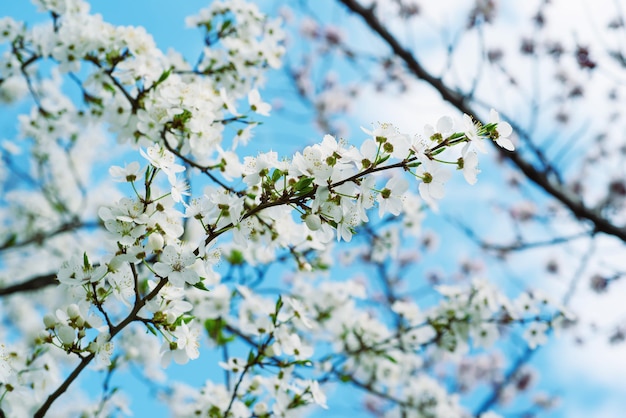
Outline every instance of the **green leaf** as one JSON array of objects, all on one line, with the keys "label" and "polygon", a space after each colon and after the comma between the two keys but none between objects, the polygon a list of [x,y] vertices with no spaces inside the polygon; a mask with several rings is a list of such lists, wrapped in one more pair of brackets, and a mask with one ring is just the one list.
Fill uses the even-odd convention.
[{"label": "green leaf", "polygon": [[151,324],[147,323],[145,324],[147,328],[150,332],[151,333],[156,336],[158,335],[157,331]]},{"label": "green leaf", "polygon": [[222,320],[218,318],[219,319],[209,319],[205,320],[204,326],[208,333],[211,338],[213,338],[216,333],[220,331],[223,326],[223,322]]},{"label": "green leaf", "polygon": [[397,360],[391,356],[391,355],[383,353],[382,356],[394,364],[397,364]]},{"label": "green leaf", "polygon": [[174,323],[175,326],[178,326],[183,324],[189,324],[194,318],[195,320],[195,316],[186,314],[183,314],[179,316]]},{"label": "green leaf", "polygon": [[83,95],[83,99],[86,103],[90,103],[95,105],[99,107],[101,107],[103,106],[103,102],[101,98],[84,93]]},{"label": "green leaf", "polygon": [[313,183],[314,179],[309,177],[305,177],[301,179],[295,184],[294,183],[293,189],[297,191],[302,191],[307,188]]},{"label": "green leaf", "polygon": [[242,252],[238,250],[233,250],[225,257],[228,262],[233,265],[241,265],[245,263],[245,259]]},{"label": "green leaf", "polygon": [[280,294],[279,296],[276,303],[275,309],[275,313],[278,313],[284,304],[282,300],[282,296]]},{"label": "green leaf", "polygon": [[1,246],[2,247],[7,248],[12,246],[16,243],[17,239],[17,235],[16,233],[12,233],[9,237]]},{"label": "green leaf", "polygon": [[117,92],[114,86],[108,83],[103,83],[102,85],[103,89],[111,93],[115,93],[114,94]]},{"label": "green leaf", "polygon": [[220,318],[215,319],[207,319],[204,324],[206,330],[209,337],[214,341],[215,341],[216,345],[221,346],[225,345],[230,342],[234,341],[235,337],[231,336],[226,337],[223,332],[225,325],[225,321]]},{"label": "green leaf", "polygon": [[166,80],[170,75],[172,70],[171,68],[169,69],[164,71],[160,76],[156,83],[159,84]]},{"label": "green leaf", "polygon": [[226,20],[221,27],[220,32],[221,33],[225,32],[228,28],[232,26],[232,20]]},{"label": "green leaf", "polygon": [[277,321],[277,317],[279,312],[283,305],[282,297],[283,296],[279,295],[275,307],[275,311],[272,313],[270,315],[273,325],[276,325]]},{"label": "green leaf", "polygon": [[255,362],[256,355],[255,354],[251,349],[248,355],[247,364],[250,365],[254,364]]},{"label": "green leaf", "polygon": [[194,287],[200,290],[207,291],[211,291],[204,285],[203,280],[205,279],[201,277],[200,279],[201,279],[200,281],[192,285]]},{"label": "green leaf", "polygon": [[278,170],[276,169],[274,170],[273,171],[271,177],[272,182],[275,183],[281,178],[283,174],[282,170]]},{"label": "green leaf", "polygon": [[64,206],[61,202],[54,202],[52,205],[53,209],[57,212],[61,213],[65,211],[66,210]]},{"label": "green leaf", "polygon": [[383,156],[376,161],[375,165],[381,164],[387,161],[387,160],[392,156],[388,154],[388,155]]},{"label": "green leaf", "polygon": [[311,186],[297,192],[296,195],[297,196],[303,196],[308,194],[315,190],[316,189],[312,186]]}]

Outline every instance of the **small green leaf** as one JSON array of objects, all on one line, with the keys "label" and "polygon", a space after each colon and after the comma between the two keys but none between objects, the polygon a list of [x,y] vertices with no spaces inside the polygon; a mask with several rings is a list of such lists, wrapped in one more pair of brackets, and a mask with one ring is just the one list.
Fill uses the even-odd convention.
[{"label": "small green leaf", "polygon": [[156,336],[158,335],[157,331],[151,324],[147,323],[146,322],[146,326],[150,333],[151,333]]},{"label": "small green leaf", "polygon": [[241,265],[245,263],[245,259],[242,252],[238,250],[232,250],[229,255],[225,257],[228,262],[233,265]]},{"label": "small green leaf", "polygon": [[1,247],[8,248],[12,246],[16,243],[17,239],[17,235],[16,233],[12,233],[9,237],[1,246]]},{"label": "small green leaf", "polygon": [[384,359],[385,358],[394,364],[397,364],[397,360],[390,355],[388,354],[383,354]]},{"label": "small green leaf", "polygon": [[309,177],[305,177],[301,179],[293,186],[293,189],[297,191],[301,191],[309,187],[313,183],[314,179]]},{"label": "small green leaf", "polygon": [[111,93],[115,93],[117,92],[114,86],[108,83],[102,83],[102,85],[103,89]]},{"label": "small green leaf", "polygon": [[297,192],[296,195],[297,196],[303,196],[308,194],[314,191],[316,189],[312,186],[310,186],[302,190]]},{"label": "small green leaf", "polygon": [[201,281],[198,282],[192,285],[194,287],[200,290],[206,291],[210,291],[204,284],[203,282],[204,278],[200,277]]},{"label": "small green leaf", "polygon": [[220,30],[220,33],[224,33],[228,28],[232,26],[232,20],[226,20],[222,26]]},{"label": "small green leaf", "polygon": [[83,96],[83,100],[87,103],[93,104],[99,107],[103,107],[103,102],[101,98],[84,93]]},{"label": "small green leaf", "polygon": [[233,336],[226,337],[223,333],[223,330],[225,326],[225,321],[220,318],[216,319],[207,319],[204,324],[208,335],[211,339],[215,341],[216,345],[221,346],[225,345],[230,342],[234,341],[235,337]]},{"label": "small green leaf", "polygon": [[282,176],[283,174],[282,170],[278,170],[276,169],[274,170],[273,171],[271,177],[272,182],[276,183]]},{"label": "small green leaf", "polygon": [[378,159],[375,164],[377,164],[375,165],[381,164],[387,161],[391,156],[392,155],[385,155]]},{"label": "small green leaf", "polygon": [[256,403],[258,399],[257,397],[251,397],[244,400],[244,404],[248,407],[250,407]]},{"label": "small green leaf", "polygon": [[160,76],[156,83],[159,84],[166,80],[170,75],[171,73],[171,68],[169,69],[164,71]]},{"label": "small green leaf", "polygon": [[279,296],[276,303],[275,309],[275,313],[278,313],[284,304],[282,300],[282,296],[280,294]]}]

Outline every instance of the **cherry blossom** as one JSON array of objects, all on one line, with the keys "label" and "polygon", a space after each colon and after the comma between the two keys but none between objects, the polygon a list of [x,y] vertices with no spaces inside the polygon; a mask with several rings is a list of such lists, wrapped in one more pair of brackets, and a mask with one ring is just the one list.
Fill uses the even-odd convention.
[{"label": "cherry blossom", "polygon": [[465,155],[469,151],[470,147],[476,148],[479,152],[483,154],[487,153],[486,144],[480,140],[479,127],[476,122],[470,115],[464,114],[463,117],[464,129],[464,133],[467,139],[467,143],[462,150],[462,154]]},{"label": "cherry blossom", "polygon": [[402,210],[402,203],[403,197],[409,188],[409,182],[405,178],[394,176],[387,183],[384,188],[380,193],[377,198],[379,205],[379,216],[382,216],[386,211],[396,216],[400,214]]},{"label": "cherry blossom", "polygon": [[110,335],[107,333],[100,333],[96,339],[88,345],[88,350],[96,354],[96,361],[98,367],[103,368],[111,365],[111,356],[113,352],[114,348],[113,344],[110,340]]},{"label": "cherry blossom", "polygon": [[444,167],[441,166],[430,160],[425,160],[416,170],[416,174],[422,181],[419,185],[420,196],[433,208],[437,207],[436,201],[443,198],[445,195],[445,183],[451,178],[451,172]]},{"label": "cherry blossom", "polygon": [[458,168],[462,170],[465,179],[471,186],[477,182],[477,176],[480,171],[478,168],[478,157],[476,153],[477,152],[469,151],[464,156],[459,158],[458,163],[457,161]]},{"label": "cherry blossom", "polygon": [[173,245],[167,245],[163,250],[159,261],[154,264],[153,268],[156,273],[163,278],[167,278],[171,284],[177,287],[182,287],[185,283],[194,284],[200,280],[198,274],[190,268],[196,262],[196,257],[191,250],[176,247]]},{"label": "cherry blossom", "polygon": [[[61,285],[26,297],[10,296],[3,316],[25,340],[18,346],[0,344],[0,409],[12,416],[43,415],[89,366],[112,372],[138,368],[145,378],[163,383],[163,397],[172,415],[293,416],[306,404],[332,410],[325,391],[330,384],[347,383],[389,401],[385,412],[389,417],[415,411],[432,416],[465,416],[461,401],[426,370],[425,361],[457,360],[475,347],[489,349],[502,335],[498,327],[517,321],[530,348],[546,343],[548,332],[572,317],[537,294],[524,293],[513,301],[484,280],[468,281],[469,285],[442,285],[430,306],[397,294],[404,274],[433,244],[417,244],[411,253],[404,244],[420,238],[427,205],[436,209],[452,173],[448,154],[461,155],[455,164],[470,185],[477,182],[479,155],[490,139],[510,151],[512,128],[493,111],[487,126],[464,114],[462,132],[456,132],[452,118],[445,116],[411,136],[387,122],[349,138],[327,133],[290,156],[267,150],[246,156],[242,148],[253,141],[259,115],[269,117],[272,106],[261,98],[267,71],[281,67],[286,36],[280,19],[267,18],[255,4],[241,0],[217,1],[187,19],[187,26],[200,28],[204,44],[196,61],[188,61],[179,52],[162,52],[145,28],[113,25],[90,13],[88,4],[79,0],[57,1],[35,1],[53,20],[30,28],[9,18],[0,18],[0,42],[10,46],[0,57],[0,95],[3,101],[33,99],[18,118],[19,134],[31,145],[3,144],[2,158],[29,152],[34,159],[31,188],[6,190],[7,208],[0,211],[2,249],[19,249],[0,263],[10,271],[8,286],[30,276],[55,277]],[[159,365],[184,364],[216,349],[225,357],[217,363],[223,370],[198,388],[171,382]],[[128,411],[126,400],[112,392],[95,401],[77,402],[66,415],[111,415]],[[339,261],[361,260],[384,281],[378,288],[349,270],[337,281],[330,274],[342,268]],[[346,42],[335,27],[302,21],[307,36],[325,42],[324,49]],[[341,89],[331,87],[313,102],[337,110],[348,106]],[[104,161],[109,166],[107,178],[89,184],[93,166]],[[107,159],[112,135],[122,152],[117,160]],[[67,94],[67,81],[82,93],[82,102]],[[123,161],[141,155],[148,164]],[[279,275],[272,267],[284,266]]]},{"label": "cherry blossom", "polygon": [[501,147],[509,151],[514,151],[515,147],[509,137],[510,137],[513,132],[511,125],[507,122],[501,122],[498,112],[491,108],[490,114],[489,123],[497,124],[497,128],[494,133],[493,137],[496,143]]},{"label": "cherry blossom", "polygon": [[167,174],[169,182],[172,184],[176,183],[175,174],[184,171],[184,166],[175,163],[175,156],[166,149],[158,145],[154,145],[147,148],[148,149],[144,152],[142,148],[140,151],[141,155],[145,158],[155,167],[162,170]]},{"label": "cherry blossom", "polygon": [[167,365],[172,358],[177,364],[186,364],[190,359],[192,360],[198,358],[199,354],[199,331],[194,328],[190,328],[184,323],[175,328],[177,329],[170,334],[177,340],[171,345],[164,345],[163,350],[162,348],[163,354],[162,364]]},{"label": "cherry blossom", "polygon": [[0,344],[0,383],[4,383],[8,382],[9,378],[13,373],[9,360],[9,356],[8,356],[6,347],[4,344]]},{"label": "cherry blossom", "polygon": [[528,344],[531,349],[535,349],[537,346],[542,345],[546,343],[548,339],[546,332],[548,331],[549,327],[546,323],[537,322],[532,324],[528,327],[524,333],[524,337]]},{"label": "cherry blossom", "polygon": [[109,168],[109,174],[113,177],[115,181],[124,182],[131,182],[137,180],[140,169],[140,166],[138,162],[134,161],[122,168],[118,166],[113,166]]},{"label": "cherry blossom", "polygon": [[259,93],[257,89],[252,89],[248,95],[248,99],[251,109],[257,113],[264,116],[268,116],[271,109],[271,105],[262,101]]}]

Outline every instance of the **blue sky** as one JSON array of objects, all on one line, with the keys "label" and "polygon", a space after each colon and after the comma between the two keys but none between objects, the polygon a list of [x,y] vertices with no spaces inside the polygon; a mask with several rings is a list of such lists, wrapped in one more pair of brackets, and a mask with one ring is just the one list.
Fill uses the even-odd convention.
[{"label": "blue sky", "polygon": [[[562,387],[563,408],[556,410],[550,417],[574,417],[578,416],[617,417],[616,411],[626,410],[626,395],[622,384],[618,386],[619,374],[609,376],[601,370],[611,368],[597,358],[604,356],[622,364],[617,349],[592,344],[578,349],[571,349],[571,338],[566,337],[550,344],[537,353],[533,363],[541,372],[539,387]],[[206,5],[207,1],[189,0],[176,3],[164,0],[111,1],[95,0],[92,4],[92,11],[102,14],[106,21],[116,24],[145,26],[153,36],[161,49],[175,48],[189,58],[195,57],[201,44],[201,38],[197,30],[185,28],[183,19]],[[433,118],[449,110],[443,105],[430,106],[436,99],[431,91],[416,89],[417,98],[385,97],[374,103],[362,103],[348,123],[354,139],[350,141],[357,144],[363,136],[357,126],[379,121],[392,121],[407,131],[418,131],[423,123],[434,122]],[[285,156],[321,137],[306,116],[306,109],[302,108],[302,117],[280,117],[280,111],[256,130],[255,138],[245,151],[253,155],[258,151],[272,149]],[[123,375],[123,383],[130,391],[137,416],[166,417],[167,413],[159,403],[150,400],[146,386],[127,375]],[[446,230],[446,250],[451,253],[464,252],[473,257],[477,252],[461,234],[441,217],[430,215],[426,227]],[[204,372],[214,369],[214,358],[208,356],[189,367],[171,366],[170,371],[173,377],[189,378],[198,384],[202,384]],[[3,14],[32,22],[47,19],[42,15],[34,14],[34,6],[22,1],[3,4]],[[454,200],[442,209],[444,213],[459,214],[491,233],[498,234],[498,225],[493,225],[490,219],[472,211],[454,208]],[[353,413],[350,396],[337,396],[330,402],[338,408],[318,416],[342,416]],[[269,80],[264,96],[282,95],[285,78],[277,71]],[[503,185],[495,182],[493,186],[481,189],[482,198],[497,195]],[[98,389],[98,379],[93,380],[88,378],[80,380],[86,391]],[[579,365],[591,356],[598,373],[593,373]],[[486,167],[482,175],[481,182],[498,171]],[[6,118],[2,118],[0,127],[11,126]],[[439,251],[440,260],[445,261],[446,252]],[[458,201],[463,202],[468,196],[463,194]],[[122,380],[114,380],[114,384],[122,384]],[[335,8],[327,13],[335,14]],[[556,362],[560,357],[566,361]],[[532,275],[532,267],[527,271]]]}]

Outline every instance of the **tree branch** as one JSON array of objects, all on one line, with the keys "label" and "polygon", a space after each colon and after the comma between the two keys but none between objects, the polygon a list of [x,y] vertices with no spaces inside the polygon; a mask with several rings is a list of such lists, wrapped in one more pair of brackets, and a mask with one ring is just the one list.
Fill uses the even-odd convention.
[{"label": "tree branch", "polygon": [[[69,387],[74,380],[79,376],[82,371],[95,357],[95,353],[92,353],[82,358],[80,363],[55,391],[48,397],[43,405],[38,409],[34,415],[35,418],[43,418],[55,400],[59,398]],[[161,278],[159,282],[152,291],[143,298],[136,300],[132,310],[125,319],[120,322],[117,326],[110,328],[110,338],[111,340],[120,332],[130,324],[138,319],[137,315],[146,303],[155,297],[168,282],[168,280]]]},{"label": "tree branch", "polygon": [[52,273],[35,277],[27,280],[21,283],[16,284],[6,287],[0,289],[0,296],[6,296],[17,293],[22,292],[27,292],[39,290],[43,288],[51,285],[55,285],[59,283],[56,279],[56,274]]},{"label": "tree branch", "polygon": [[[380,37],[405,64],[408,70],[417,78],[426,82],[439,92],[442,98],[461,112],[472,115],[478,115],[470,106],[468,98],[461,93],[450,88],[439,78],[433,76],[421,65],[410,51],[404,48],[396,38],[376,16],[373,9],[365,7],[356,0],[337,0],[355,14],[360,16],[368,27]],[[547,174],[538,170],[530,163],[524,159],[520,153],[506,151],[498,146],[498,151],[515,166],[530,180],[564,205],[575,217],[592,223],[595,231],[616,237],[626,243],[626,228],[617,226],[595,210],[586,206],[582,200],[564,187],[554,183],[548,178]]]}]

